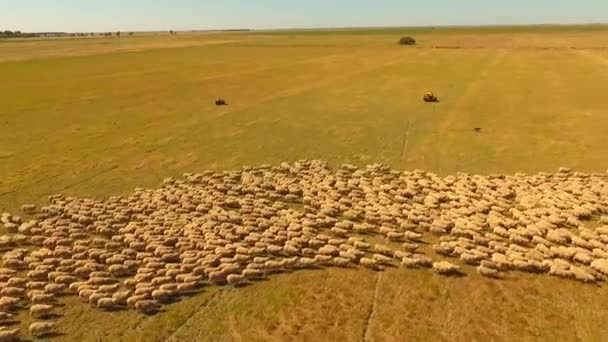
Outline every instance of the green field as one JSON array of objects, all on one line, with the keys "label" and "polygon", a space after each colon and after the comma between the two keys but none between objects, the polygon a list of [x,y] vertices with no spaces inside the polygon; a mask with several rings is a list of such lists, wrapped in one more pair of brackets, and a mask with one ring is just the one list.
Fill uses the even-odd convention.
[{"label": "green field", "polygon": [[[112,38],[54,39],[0,41],[0,210],[15,211],[22,203],[44,204],[47,195],[60,192],[68,195],[101,197],[128,192],[136,187],[155,186],[165,177],[212,169],[228,169],[309,158],[326,160],[334,167],[346,162],[360,165],[381,162],[398,169],[423,169],[443,174],[464,171],[477,174],[552,171],[563,165],[585,172],[605,172],[608,168],[607,137],[608,119],[608,28],[600,26],[570,27],[412,29],[203,33]],[[376,341],[437,340],[566,340],[607,341],[606,289],[545,277],[518,275],[496,283],[473,274],[463,279],[449,279],[395,268],[379,276],[365,271],[329,270],[291,273],[239,290],[208,289],[202,294],[173,305],[164,313],[147,319],[133,312],[103,313],[78,303],[64,308],[59,340],[110,341],[214,340],[219,341],[284,340],[362,340],[366,334]],[[420,43],[415,48],[396,45],[399,36],[413,34]],[[420,101],[425,91],[433,91],[442,102],[431,105]],[[230,106],[215,107],[214,98],[224,97]],[[373,306],[373,320],[367,320]]]}]

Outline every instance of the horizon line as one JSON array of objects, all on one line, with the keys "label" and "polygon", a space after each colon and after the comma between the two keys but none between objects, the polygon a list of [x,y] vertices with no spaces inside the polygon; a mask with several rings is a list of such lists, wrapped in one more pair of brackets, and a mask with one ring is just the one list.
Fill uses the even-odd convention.
[{"label": "horizon line", "polygon": [[565,23],[545,22],[547,23],[513,24],[470,24],[438,25],[395,26],[390,25],[386,26],[379,25],[377,26],[330,26],[308,27],[290,27],[268,28],[246,28],[202,29],[164,30],[129,30],[109,31],[105,30],[101,31],[42,31],[36,32],[17,30],[12,32],[20,31],[25,34],[64,33],[96,33],[119,32],[147,33],[164,32],[214,32],[237,31],[287,31],[291,30],[295,31],[300,30],[347,30],[370,29],[411,29],[434,28],[482,28],[505,27],[527,27],[550,26],[578,27],[589,26],[608,26],[608,22]]}]

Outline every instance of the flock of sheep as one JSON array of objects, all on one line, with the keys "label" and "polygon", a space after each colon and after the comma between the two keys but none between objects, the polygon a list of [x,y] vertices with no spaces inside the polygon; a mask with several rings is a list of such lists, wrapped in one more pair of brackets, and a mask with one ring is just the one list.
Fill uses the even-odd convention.
[{"label": "flock of sheep", "polygon": [[279,272],[322,267],[362,267],[378,270],[390,267],[429,269],[443,275],[461,274],[463,265],[473,265],[481,276],[498,278],[510,270],[547,274],[587,282],[599,282],[608,276],[608,216],[608,174],[583,174],[562,167],[556,174],[541,173],[533,175],[487,176],[460,174],[444,177],[422,171],[402,172],[377,164],[361,169],[346,164],[334,173],[323,161],[302,161],[276,166],[244,167],[241,171],[186,174],[180,181],[169,177],[159,189],[137,189],[129,195],[100,200],[53,195],[49,197],[50,204],[39,209],[33,205],[23,205],[22,210],[28,219],[5,213],[0,218],[8,234],[0,236],[0,246],[3,250],[0,275],[0,342],[14,340],[19,332],[11,327],[19,310],[28,309],[35,322],[30,325],[30,334],[39,337],[53,333],[53,324],[49,319],[57,316],[57,301],[60,296],[77,295],[81,301],[105,310],[134,309],[149,315],[186,294],[196,293],[205,284],[238,286]]}]

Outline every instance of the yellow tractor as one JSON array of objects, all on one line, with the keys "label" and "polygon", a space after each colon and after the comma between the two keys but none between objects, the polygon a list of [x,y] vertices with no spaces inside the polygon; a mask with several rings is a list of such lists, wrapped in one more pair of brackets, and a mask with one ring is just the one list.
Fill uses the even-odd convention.
[{"label": "yellow tractor", "polygon": [[427,92],[423,97],[424,102],[431,103],[435,103],[439,102],[438,98],[431,92]]}]

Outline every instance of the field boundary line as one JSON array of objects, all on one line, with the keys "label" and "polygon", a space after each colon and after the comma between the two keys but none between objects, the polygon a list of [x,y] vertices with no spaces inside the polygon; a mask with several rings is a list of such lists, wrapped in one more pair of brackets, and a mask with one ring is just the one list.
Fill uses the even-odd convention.
[{"label": "field boundary line", "polygon": [[410,131],[412,127],[412,120],[408,119],[404,136],[403,142],[400,159],[400,163],[401,163],[404,169],[407,164],[407,158],[409,142]]},{"label": "field boundary line", "polygon": [[371,330],[370,328],[376,315],[376,310],[379,294],[380,283],[382,278],[382,272],[378,272],[376,279],[374,288],[374,292],[371,306],[369,311],[368,316],[364,324],[363,338],[363,342],[372,341],[371,334]]},{"label": "field boundary line", "polygon": [[86,178],[73,183],[69,184],[64,187],[59,189],[59,191],[63,191],[69,189],[73,187],[87,182],[99,176],[114,170],[118,168],[119,166],[118,164],[108,168],[100,171]]},{"label": "field boundary line", "polygon": [[164,341],[168,341],[175,337],[176,334],[188,323],[199,313],[203,310],[211,308],[213,303],[219,300],[222,292],[219,288],[208,300],[204,302],[200,305],[194,310],[192,312],[184,322],[177,327]]}]

